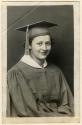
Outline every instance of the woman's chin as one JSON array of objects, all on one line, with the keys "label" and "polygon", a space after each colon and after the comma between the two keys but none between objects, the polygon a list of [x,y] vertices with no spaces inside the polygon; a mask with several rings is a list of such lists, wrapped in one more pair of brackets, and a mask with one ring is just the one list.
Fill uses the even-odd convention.
[{"label": "woman's chin", "polygon": [[38,58],[41,60],[44,60],[48,57],[46,56],[42,56]]}]

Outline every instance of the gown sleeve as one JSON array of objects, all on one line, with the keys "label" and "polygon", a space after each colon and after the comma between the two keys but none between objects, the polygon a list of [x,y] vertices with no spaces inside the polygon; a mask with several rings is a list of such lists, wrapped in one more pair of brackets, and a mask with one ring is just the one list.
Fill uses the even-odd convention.
[{"label": "gown sleeve", "polygon": [[[26,80],[22,73],[19,71],[15,69],[16,70],[10,70],[12,71],[8,72],[8,92],[7,90],[8,94],[8,96],[7,100],[8,98],[7,102],[8,100],[7,109],[7,114],[8,116],[12,116],[13,112],[12,105],[13,103],[14,108],[16,112],[16,115],[20,117],[31,116],[33,116],[33,114],[36,114],[36,116],[39,116],[39,112],[37,110],[36,103],[32,94],[28,86],[28,84],[29,80]],[[11,105],[10,99],[12,102],[12,103]]]},{"label": "gown sleeve", "polygon": [[59,81],[60,79],[60,86],[61,90],[60,91],[60,104],[58,108],[58,112],[64,114],[70,115],[74,115],[74,109],[73,96],[67,82],[62,72],[60,72]]}]

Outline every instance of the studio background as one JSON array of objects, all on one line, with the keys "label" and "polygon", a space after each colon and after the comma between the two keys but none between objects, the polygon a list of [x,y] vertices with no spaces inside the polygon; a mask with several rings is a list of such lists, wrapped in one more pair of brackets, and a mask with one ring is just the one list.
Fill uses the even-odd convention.
[{"label": "studio background", "polygon": [[55,23],[59,24],[58,25],[57,27],[50,28],[51,37],[52,37],[55,44],[53,45],[52,50],[47,60],[55,64],[60,67],[64,74],[73,93],[74,91],[74,39],[73,14],[73,6],[71,5],[54,5],[52,6],[8,6],[7,9],[7,68],[8,70],[20,60],[24,53],[24,49],[25,33],[20,31],[17,31],[16,28],[39,21],[44,20]]}]

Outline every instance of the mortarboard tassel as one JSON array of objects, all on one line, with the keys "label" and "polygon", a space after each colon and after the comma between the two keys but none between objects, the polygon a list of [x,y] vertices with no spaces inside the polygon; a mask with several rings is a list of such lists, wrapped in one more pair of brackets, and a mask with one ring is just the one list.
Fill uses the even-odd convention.
[{"label": "mortarboard tassel", "polygon": [[26,34],[26,38],[25,49],[25,55],[29,55],[29,35],[28,30],[29,30],[27,26]]}]

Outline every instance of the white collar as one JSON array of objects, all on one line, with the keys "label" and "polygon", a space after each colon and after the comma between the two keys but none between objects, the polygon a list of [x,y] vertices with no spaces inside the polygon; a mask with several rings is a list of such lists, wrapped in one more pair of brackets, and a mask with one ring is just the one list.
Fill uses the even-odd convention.
[{"label": "white collar", "polygon": [[34,61],[30,55],[25,55],[21,58],[20,62],[21,61],[33,67],[38,68],[43,68],[47,66],[47,64],[46,59],[43,65],[43,67],[38,64],[38,63]]}]

